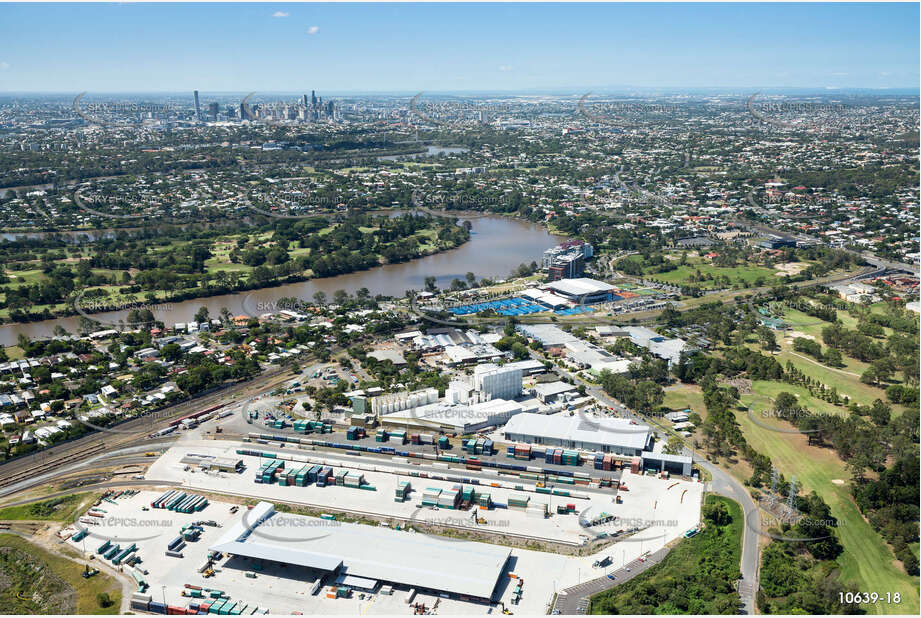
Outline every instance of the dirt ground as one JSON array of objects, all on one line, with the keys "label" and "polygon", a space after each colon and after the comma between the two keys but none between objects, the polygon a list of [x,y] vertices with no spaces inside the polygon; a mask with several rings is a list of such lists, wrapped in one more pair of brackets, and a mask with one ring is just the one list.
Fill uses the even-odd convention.
[{"label": "dirt ground", "polygon": [[779,271],[775,276],[783,276],[790,275],[790,276],[798,274],[809,266],[808,264],[800,262],[788,262],[790,263],[777,264],[773,267]]}]

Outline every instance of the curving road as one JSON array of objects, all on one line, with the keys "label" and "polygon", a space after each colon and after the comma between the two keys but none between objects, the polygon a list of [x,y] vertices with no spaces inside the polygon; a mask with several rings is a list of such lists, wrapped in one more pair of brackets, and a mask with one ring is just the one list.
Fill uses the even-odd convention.
[{"label": "curving road", "polygon": [[759,577],[760,555],[759,536],[753,531],[761,529],[760,512],[746,489],[737,481],[721,468],[696,455],[695,452],[694,461],[711,474],[710,488],[713,492],[739,502],[742,509],[744,518],[742,552],[740,567],[742,575],[738,589],[745,613],[754,614],[755,594],[759,586]]}]

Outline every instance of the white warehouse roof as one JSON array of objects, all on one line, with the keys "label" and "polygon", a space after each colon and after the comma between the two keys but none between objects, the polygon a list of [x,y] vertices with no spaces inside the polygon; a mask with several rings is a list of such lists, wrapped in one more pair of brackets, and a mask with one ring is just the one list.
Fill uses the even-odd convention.
[{"label": "white warehouse roof", "polygon": [[571,416],[567,414],[545,415],[529,413],[522,413],[512,417],[502,431],[506,434],[514,434],[569,441],[578,443],[608,445],[643,450],[649,442],[650,426],[632,424],[628,419],[587,418],[577,415]]},{"label": "white warehouse roof", "polygon": [[[510,555],[510,549],[488,544],[453,540],[444,540],[419,533],[411,533],[373,526],[332,521],[285,513],[275,513],[272,503],[260,502],[208,549],[241,556],[250,556],[325,570],[335,570],[341,563],[343,574],[487,599],[491,597]],[[271,525],[271,518],[282,516],[285,526]]]}]

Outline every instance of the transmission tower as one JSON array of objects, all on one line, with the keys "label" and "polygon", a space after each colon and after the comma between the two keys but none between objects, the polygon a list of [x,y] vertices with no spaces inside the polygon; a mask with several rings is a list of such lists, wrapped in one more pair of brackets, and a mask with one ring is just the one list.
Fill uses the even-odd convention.
[{"label": "transmission tower", "polygon": [[791,517],[797,512],[796,505],[796,498],[798,494],[798,485],[796,477],[792,476],[790,483],[789,490],[786,504]]},{"label": "transmission tower", "polygon": [[769,502],[769,506],[772,507],[775,505],[777,494],[777,490],[780,479],[780,475],[778,470],[776,467],[772,467],[771,480],[771,485]]}]

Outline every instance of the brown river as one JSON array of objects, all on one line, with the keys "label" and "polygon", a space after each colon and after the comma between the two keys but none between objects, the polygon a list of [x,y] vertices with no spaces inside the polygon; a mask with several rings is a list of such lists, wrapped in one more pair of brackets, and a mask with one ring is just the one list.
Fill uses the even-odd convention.
[{"label": "brown river", "polygon": [[[337,290],[353,293],[364,287],[373,295],[402,296],[408,289],[423,290],[426,276],[435,276],[439,287],[446,289],[454,278],[464,279],[467,272],[473,272],[478,277],[504,278],[521,263],[540,262],[542,251],[566,239],[549,233],[543,226],[520,220],[497,216],[471,218],[472,232],[470,241],[453,250],[398,264],[391,264],[349,274],[258,290],[196,299],[150,307],[156,319],[168,325],[190,321],[201,306],[207,307],[212,318],[219,316],[224,306],[234,315],[247,314],[252,315],[269,311],[280,298],[291,297],[310,302],[317,291],[323,291],[329,300]],[[54,326],[59,325],[71,333],[78,333],[80,315],[22,324],[5,324],[0,327],[0,344],[6,346],[15,345],[19,334],[24,334],[34,339],[52,337]],[[100,330],[127,318],[127,310],[92,314],[92,318],[101,322]]]}]

